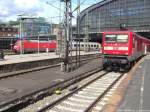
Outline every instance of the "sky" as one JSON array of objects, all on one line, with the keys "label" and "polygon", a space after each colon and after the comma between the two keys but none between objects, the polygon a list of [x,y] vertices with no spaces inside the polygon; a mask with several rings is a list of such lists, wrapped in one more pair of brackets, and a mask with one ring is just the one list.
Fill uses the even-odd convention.
[{"label": "sky", "polygon": [[[0,20],[6,22],[6,21],[15,20],[17,19],[19,14],[31,15],[35,17],[45,17],[48,21],[57,22],[58,22],[58,17],[56,16],[59,16],[59,9],[58,9],[60,5],[59,4],[59,0],[0,0]],[[80,0],[82,4],[81,7],[81,11],[86,8],[93,4],[94,4],[101,1],[102,0]],[[77,5],[77,0],[72,0],[72,9],[74,9]],[[49,2],[49,4],[46,3]],[[74,15],[76,15],[75,13]],[[63,6],[63,3],[62,4]],[[54,18],[51,18],[52,17]]]}]

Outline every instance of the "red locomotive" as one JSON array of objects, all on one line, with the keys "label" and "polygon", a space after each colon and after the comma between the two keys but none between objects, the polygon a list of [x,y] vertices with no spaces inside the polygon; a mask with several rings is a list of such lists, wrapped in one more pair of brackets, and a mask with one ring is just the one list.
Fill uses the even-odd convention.
[{"label": "red locomotive", "polygon": [[18,40],[15,44],[13,48],[14,52],[16,53],[20,53],[20,50],[21,48],[24,53],[29,52],[37,52],[39,48],[39,51],[47,51],[45,50],[51,51],[55,51],[56,49],[56,41],[54,40],[48,40],[50,41],[44,40],[39,40],[41,41],[35,40],[30,40],[25,39],[21,40]]},{"label": "red locomotive", "polygon": [[143,37],[138,35],[135,33],[131,31],[114,31],[110,32],[103,32],[102,47],[103,61],[103,65],[104,69],[111,70],[117,70],[121,71],[128,70],[135,62],[138,59],[146,53],[150,44],[150,40],[147,39]]}]

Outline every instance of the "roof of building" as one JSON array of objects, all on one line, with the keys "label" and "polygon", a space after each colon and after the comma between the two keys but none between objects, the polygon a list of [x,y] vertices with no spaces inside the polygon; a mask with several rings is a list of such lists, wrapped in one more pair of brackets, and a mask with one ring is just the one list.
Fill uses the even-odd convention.
[{"label": "roof of building", "polygon": [[96,8],[111,2],[115,0],[104,0],[100,2],[99,2],[88,7],[81,12],[80,15],[81,19],[85,14],[86,16],[86,13],[94,9],[96,9]]}]

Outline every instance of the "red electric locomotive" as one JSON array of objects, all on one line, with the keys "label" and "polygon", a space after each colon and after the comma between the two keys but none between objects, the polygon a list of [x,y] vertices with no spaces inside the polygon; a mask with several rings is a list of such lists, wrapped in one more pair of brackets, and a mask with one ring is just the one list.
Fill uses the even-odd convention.
[{"label": "red electric locomotive", "polygon": [[135,33],[131,31],[113,31],[109,32],[103,32],[102,47],[103,61],[103,65],[104,69],[111,70],[117,70],[121,71],[128,70],[135,62],[138,59],[146,53],[150,44],[150,40],[147,39],[143,37],[138,35]]},{"label": "red electric locomotive", "polygon": [[45,41],[41,40],[43,41],[39,40],[41,41],[35,40],[29,40],[25,39],[23,40],[19,41],[21,40],[19,40],[16,42],[13,48],[14,52],[19,53],[20,53],[20,49],[22,49],[24,53],[29,52],[37,52],[38,50],[41,51],[47,51],[45,50],[51,51],[55,51],[56,49],[56,41],[55,40],[51,40],[47,41],[48,40]]}]

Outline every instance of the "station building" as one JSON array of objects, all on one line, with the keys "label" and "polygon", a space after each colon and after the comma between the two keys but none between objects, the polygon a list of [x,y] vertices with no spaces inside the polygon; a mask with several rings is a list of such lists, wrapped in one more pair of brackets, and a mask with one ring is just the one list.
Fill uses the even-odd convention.
[{"label": "station building", "polygon": [[101,33],[104,31],[109,31],[120,30],[120,26],[123,26],[130,30],[131,30],[149,38],[150,38],[150,0],[104,0],[87,8],[80,13],[80,18],[78,18],[78,20],[80,23],[80,30],[81,34],[86,35],[87,35],[87,32],[89,32],[88,34],[90,39],[93,40],[101,40]]},{"label": "station building", "polygon": [[50,24],[42,19],[36,18],[35,19],[29,18],[25,18],[27,19],[23,19],[22,22],[22,37],[27,37],[38,36],[40,34],[50,35],[51,31],[51,29]]}]

